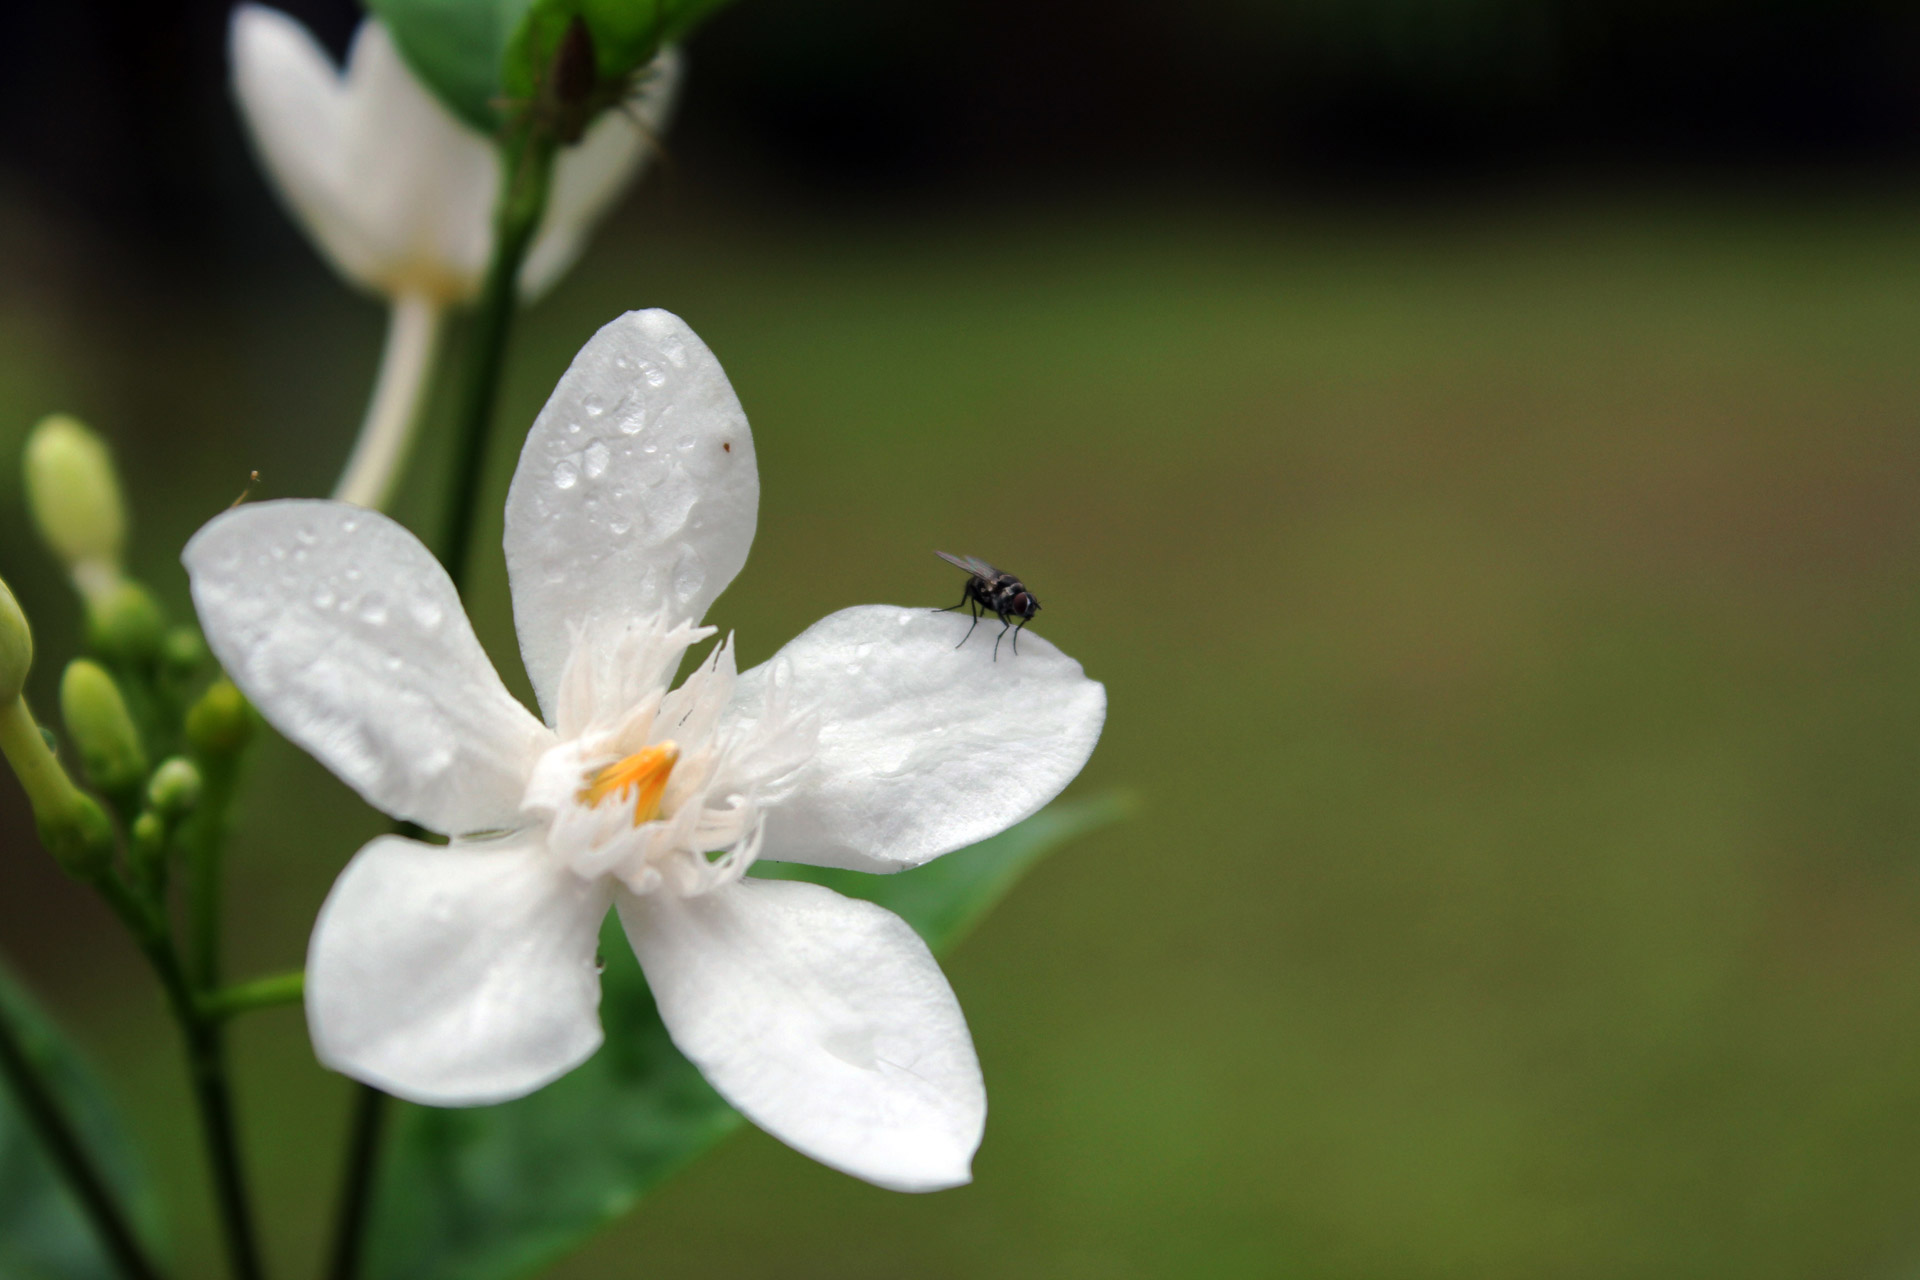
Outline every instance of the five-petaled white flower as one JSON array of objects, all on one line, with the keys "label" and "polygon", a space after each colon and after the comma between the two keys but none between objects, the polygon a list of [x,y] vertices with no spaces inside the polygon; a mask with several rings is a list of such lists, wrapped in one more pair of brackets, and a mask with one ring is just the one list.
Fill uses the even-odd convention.
[{"label": "five-petaled white flower", "polygon": [[[257,152],[288,206],[339,273],[360,286],[391,297],[422,294],[444,304],[464,302],[477,293],[491,254],[499,161],[489,140],[457,119],[409,70],[378,18],[362,21],[342,73],[302,25],[275,9],[244,3],[232,15],[229,41],[234,90]],[[641,92],[627,110],[608,110],[556,160],[547,210],[519,278],[523,294],[543,293],[577,258],[591,229],[640,170],[670,109],[679,74],[678,56],[669,50],[644,73]]]},{"label": "five-petaled white flower", "polygon": [[816,1159],[889,1188],[924,1191],[966,1182],[986,1113],[979,1067],[958,1003],[926,947],[898,916],[809,883],[743,878],[756,857],[887,873],[976,842],[1037,811],[1080,771],[1105,716],[1105,689],[1039,636],[996,664],[986,643],[956,648],[965,619],[928,610],[863,605],[826,616],[761,666],[737,673],[731,640],[718,643],[676,690],[668,686],[690,644],[714,633],[698,622],[747,559],[759,492],[753,441],[740,406],[712,352],[675,316],[649,310],[611,322],[581,351],[530,431],[507,502],[505,543],[517,631],[545,724],[509,695],[474,637],[449,578],[413,535],[384,517],[335,502],[285,501],[244,506],[211,521],[184,553],[211,647],[266,718],[381,809],[453,838],[447,846],[383,836],[359,851],[322,907],[308,954],[308,1016],[317,1053],[327,1064],[414,1101],[474,1105],[521,1096],[570,1070],[598,1047],[596,943],[608,905],[616,909],[674,1041],[731,1103],[766,1130]]}]

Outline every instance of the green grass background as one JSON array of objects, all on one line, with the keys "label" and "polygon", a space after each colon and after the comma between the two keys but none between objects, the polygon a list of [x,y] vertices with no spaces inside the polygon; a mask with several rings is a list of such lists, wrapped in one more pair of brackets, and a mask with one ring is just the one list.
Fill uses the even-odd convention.
[{"label": "green grass background", "polygon": [[[926,1198],[885,1194],[812,1164],[756,1132],[729,1142],[561,1270],[586,1277],[1335,1277],[1910,1276],[1920,1257],[1920,226],[1900,204],[1831,198],[1790,207],[1670,198],[1530,201],[1392,218],[1185,208],[975,212],[939,220],[708,220],[641,200],[516,334],[491,483],[501,495],[519,436],[576,347],[623,308],[660,304],[685,316],[721,357],[753,421],[765,492],[754,557],[715,613],[754,662],[827,610],[865,601],[948,604],[958,584],[932,547],[983,555],[1022,573],[1047,605],[1037,627],[1110,687],[1110,724],[1078,791],[1132,787],[1143,809],[1044,864],[947,964],[980,1045],[993,1108],[972,1187]],[[262,497],[324,493],[345,451],[379,342],[379,314],[308,262],[232,282],[170,274],[24,205],[0,213],[0,565],[39,627],[41,708],[72,639],[71,607],[18,511],[17,440],[42,411],[81,411],[120,447],[139,520],[136,566],[183,608],[177,546],[260,469]],[[187,1276],[215,1270],[200,1159],[167,1026],[139,963],[98,908],[46,866],[5,789],[0,944],[98,1056],[154,1154]],[[382,821],[318,768],[279,742],[263,747],[232,863],[234,972],[294,965],[332,874]],[[347,1089],[313,1065],[297,1013],[276,1011],[240,1029],[241,1093],[278,1271],[310,1276],[326,1228]],[[473,591],[482,637],[522,693],[497,555]],[[438,436],[425,447],[400,514],[432,517]]]}]

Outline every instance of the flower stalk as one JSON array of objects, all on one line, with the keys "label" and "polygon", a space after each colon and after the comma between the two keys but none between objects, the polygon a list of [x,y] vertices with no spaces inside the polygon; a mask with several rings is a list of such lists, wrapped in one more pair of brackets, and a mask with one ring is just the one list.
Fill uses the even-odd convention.
[{"label": "flower stalk", "polygon": [[474,313],[456,411],[452,479],[439,547],[441,560],[458,588],[464,591],[480,490],[484,480],[489,428],[503,375],[507,343],[517,301],[521,264],[532,245],[547,204],[557,143],[539,130],[528,130],[502,147],[500,158],[502,185],[494,220],[495,248]]},{"label": "flower stalk", "polygon": [[422,290],[399,293],[392,300],[387,336],[369,406],[354,447],[333,494],[334,499],[373,509],[385,509],[407,460],[423,396],[434,366],[445,309],[442,299]]}]

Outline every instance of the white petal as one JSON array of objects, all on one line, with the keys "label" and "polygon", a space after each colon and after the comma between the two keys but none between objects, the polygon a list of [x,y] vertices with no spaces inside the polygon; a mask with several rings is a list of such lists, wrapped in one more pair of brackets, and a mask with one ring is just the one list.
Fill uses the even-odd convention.
[{"label": "white petal", "polygon": [[676,49],[663,51],[647,69],[640,94],[623,107],[605,111],[576,146],[563,149],[556,160],[549,199],[538,236],[523,265],[520,279],[522,294],[530,299],[544,293],[575,263],[593,229],[640,173],[665,129],[682,77],[682,58]]},{"label": "white petal", "polygon": [[536,836],[438,847],[387,835],[364,846],[337,880],[318,917],[308,954],[306,1004],[315,1053],[325,1065],[408,1100],[438,1106],[482,1105],[522,1096],[564,1075],[599,1047],[597,938],[608,905],[607,890],[553,865]]},{"label": "white petal", "polygon": [[507,692],[471,630],[455,589],[440,565],[409,531],[386,517],[341,502],[278,501],[245,505],[215,518],[190,540],[183,555],[207,641],[230,675],[276,729],[320,760],[377,808],[440,832],[454,834],[518,826],[522,790],[537,754],[552,741],[550,733]]},{"label": "white petal", "polygon": [[387,292],[425,291],[446,301],[464,300],[477,292],[491,251],[493,207],[499,182],[498,163],[491,143],[456,118],[408,67],[381,22],[369,17],[357,32],[345,74],[348,103],[345,146],[337,179],[386,255],[380,284]]},{"label": "white petal", "polygon": [[818,1161],[893,1190],[927,1191],[965,1184],[984,1127],[986,1100],[978,1064],[959,1004],[925,944],[899,916],[812,884],[746,879],[697,897],[616,894],[616,904],[673,1041],[728,1101],[764,1130]]},{"label": "white petal", "polygon": [[897,871],[980,841],[1038,811],[1077,775],[1094,749],[1105,718],[1105,689],[1050,643],[1029,631],[1022,636],[1017,656],[1005,642],[994,661],[992,639],[1000,624],[989,618],[964,645],[968,616],[886,606],[862,606],[831,614],[790,642],[770,661],[741,675],[733,710],[743,721],[764,714],[769,677],[780,671],[794,714],[818,716],[818,750],[793,781],[790,796],[770,809],[763,858],[874,871]]},{"label": "white petal", "polygon": [[378,20],[367,19],[357,33],[343,74],[300,23],[273,9],[247,4],[236,9],[229,29],[234,89],[261,162],[296,217],[338,270],[357,285],[389,294],[410,290],[457,302],[475,292],[489,252],[491,208],[498,179],[492,151],[485,139],[459,122],[410,72]]},{"label": "white petal", "polygon": [[520,644],[530,677],[550,723],[574,635],[611,635],[632,621],[696,622],[744,564],[754,533],[759,489],[753,444],[746,418],[716,358],[684,322],[663,310],[627,313],[602,328],[578,354],[534,424],[523,449],[505,509],[505,546]]},{"label": "white petal", "polygon": [[347,106],[345,89],[326,53],[301,24],[277,10],[247,3],[235,9],[230,22],[229,41],[233,89],[259,160],[294,216],[342,274],[364,287],[374,287],[383,253],[368,239],[364,218],[335,180],[344,153]]}]

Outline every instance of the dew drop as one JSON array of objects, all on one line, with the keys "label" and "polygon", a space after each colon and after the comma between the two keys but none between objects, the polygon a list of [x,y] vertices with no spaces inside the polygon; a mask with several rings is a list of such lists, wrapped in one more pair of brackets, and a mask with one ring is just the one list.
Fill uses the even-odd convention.
[{"label": "dew drop", "polygon": [[642,452],[646,454],[654,454],[658,452],[658,447],[657,443],[650,442],[642,446]]},{"label": "dew drop", "polygon": [[589,417],[597,418],[605,412],[605,403],[602,397],[597,394],[590,394],[583,398],[582,407],[585,414]]},{"label": "dew drop", "polygon": [[622,433],[630,436],[639,434],[645,427],[645,417],[644,410],[637,410],[621,419],[619,423],[619,429]]},{"label": "dew drop", "polygon": [[336,598],[331,589],[323,585],[313,592],[311,602],[314,607],[322,610],[331,608],[336,603]]},{"label": "dew drop", "polygon": [[628,533],[632,526],[630,521],[623,518],[616,518],[610,522],[609,529],[615,536],[622,536]]},{"label": "dew drop", "polygon": [[388,616],[388,607],[383,595],[377,592],[370,592],[361,598],[359,605],[359,615],[362,621],[374,627],[384,624]]},{"label": "dew drop", "polygon": [[684,367],[686,363],[686,352],[685,345],[677,340],[672,340],[662,345],[661,350],[663,354],[669,362],[678,367]]},{"label": "dew drop", "polygon": [[568,423],[567,428],[568,434],[578,434],[581,430],[580,424],[576,423]]},{"label": "dew drop", "polygon": [[318,538],[310,525],[302,525],[296,530],[295,535],[297,541],[306,546],[313,546]]},{"label": "dew drop", "polygon": [[677,443],[676,448],[683,452],[690,452],[696,447],[697,441],[692,437],[684,437]]},{"label": "dew drop", "polygon": [[606,472],[611,460],[611,451],[604,442],[596,441],[585,450],[583,461],[586,476],[591,479],[598,478]]},{"label": "dew drop", "polygon": [[551,477],[555,486],[562,490],[572,489],[578,480],[578,469],[571,460],[563,460],[554,466],[551,473]]},{"label": "dew drop", "polygon": [[421,629],[429,631],[436,630],[444,619],[444,611],[437,602],[430,600],[416,600],[411,603],[409,610],[414,621]]},{"label": "dew drop", "polygon": [[664,386],[668,380],[667,375],[664,371],[649,362],[642,362],[641,369],[643,376],[648,385],[657,389]]},{"label": "dew drop", "polygon": [[352,534],[357,528],[359,523],[357,518],[353,517],[342,518],[340,525],[341,533]]}]

